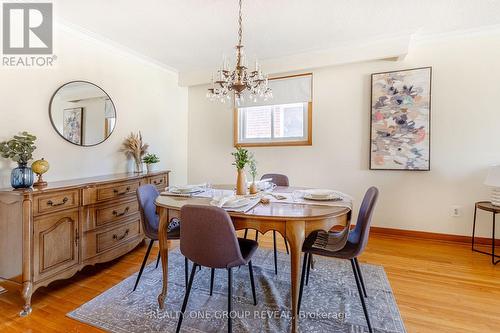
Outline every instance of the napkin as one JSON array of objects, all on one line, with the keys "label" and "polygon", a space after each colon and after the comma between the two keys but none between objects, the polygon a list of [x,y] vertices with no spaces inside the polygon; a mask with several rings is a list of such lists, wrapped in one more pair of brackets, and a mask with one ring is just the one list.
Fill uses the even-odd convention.
[{"label": "napkin", "polygon": [[226,203],[239,199],[236,196],[232,195],[227,195],[229,196],[215,197],[214,197],[213,201],[215,206],[222,208]]}]

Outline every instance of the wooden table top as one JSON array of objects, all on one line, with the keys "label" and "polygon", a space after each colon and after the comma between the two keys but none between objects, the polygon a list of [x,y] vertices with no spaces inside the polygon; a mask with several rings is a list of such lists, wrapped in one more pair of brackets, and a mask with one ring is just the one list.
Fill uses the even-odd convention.
[{"label": "wooden table top", "polygon": [[490,201],[481,201],[476,203],[476,207],[483,210],[496,213],[500,213],[500,206],[496,206],[491,203]]},{"label": "wooden table top", "polygon": [[[228,212],[230,216],[235,217],[270,219],[281,220],[285,219],[290,220],[310,220],[340,216],[348,213],[350,208],[321,205],[294,203],[271,202],[267,204],[260,203],[246,213],[236,212]],[[183,206],[187,204],[209,205],[211,198],[193,197],[187,197],[165,196],[160,195],[156,201],[156,205],[165,208],[179,210]],[[295,190],[304,188],[290,187],[277,187],[274,192],[281,193],[291,192]],[[227,186],[217,186],[217,188],[227,188]]]}]

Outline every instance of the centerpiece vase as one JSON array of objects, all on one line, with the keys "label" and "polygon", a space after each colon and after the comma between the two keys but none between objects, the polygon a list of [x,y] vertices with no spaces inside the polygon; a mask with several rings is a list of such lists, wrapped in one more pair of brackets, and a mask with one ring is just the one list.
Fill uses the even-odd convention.
[{"label": "centerpiece vase", "polygon": [[247,193],[246,175],[244,171],[244,169],[239,169],[237,175],[236,190],[236,194],[239,195],[246,195]]},{"label": "centerpiece vase", "polygon": [[258,188],[255,182],[255,179],[250,186],[249,189],[250,194],[257,194],[258,192]]},{"label": "centerpiece vase", "polygon": [[135,165],[134,172],[137,173],[143,173],[143,163],[141,158],[137,159],[134,159],[135,163]]},{"label": "centerpiece vase", "polygon": [[14,189],[29,188],[33,185],[34,179],[34,174],[31,168],[27,166],[27,163],[19,163],[17,167],[12,170],[11,175],[11,185]]}]

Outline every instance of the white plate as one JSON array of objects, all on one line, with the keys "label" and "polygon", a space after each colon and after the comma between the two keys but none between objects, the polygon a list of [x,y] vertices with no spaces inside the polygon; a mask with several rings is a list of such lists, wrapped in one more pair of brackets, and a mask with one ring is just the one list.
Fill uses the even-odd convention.
[{"label": "white plate", "polygon": [[324,189],[313,189],[311,190],[304,190],[304,197],[305,199],[322,201],[337,200],[341,200],[342,198],[338,195],[336,191]]},{"label": "white plate", "polygon": [[[240,198],[238,199],[234,199],[225,203],[222,207],[223,208],[239,208],[243,207],[247,205],[251,202],[251,200],[247,198]],[[210,205],[214,206],[218,206],[218,200],[212,200],[210,203]]]},{"label": "white plate", "polygon": [[169,189],[170,192],[175,193],[187,194],[201,191],[202,190],[200,187],[191,185],[186,185],[184,186],[174,186],[170,188]]}]

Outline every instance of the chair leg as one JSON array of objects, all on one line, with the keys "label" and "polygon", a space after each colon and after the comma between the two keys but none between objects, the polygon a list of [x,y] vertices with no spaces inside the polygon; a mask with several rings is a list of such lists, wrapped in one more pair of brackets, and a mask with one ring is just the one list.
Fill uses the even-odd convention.
[{"label": "chair leg", "polygon": [[154,240],[151,240],[149,244],[144,258],[139,272],[134,286],[133,291],[135,291],[138,285],[139,281],[141,277],[146,263],[152,247],[154,242]]},{"label": "chair leg", "polygon": [[300,284],[299,295],[298,301],[297,314],[299,314],[301,305],[302,296],[304,287],[304,283],[306,270],[306,267],[308,260],[309,253],[304,253],[303,267],[302,268]]},{"label": "chair leg", "polygon": [[306,280],[305,285],[308,286],[310,273],[311,264],[312,258],[312,254],[308,254],[308,260],[306,270],[307,268],[306,276]]},{"label": "chair leg", "polygon": [[274,254],[274,261],[275,275],[277,275],[277,253],[276,236],[276,232],[277,231],[273,230],[273,236]]},{"label": "chair leg", "polygon": [[160,252],[159,251],[156,264],[155,269],[157,269],[158,268],[161,256]]},{"label": "chair leg", "polygon": [[258,241],[258,232],[256,229],[255,237],[255,241]]},{"label": "chair leg", "polygon": [[189,297],[193,282],[196,271],[196,266],[198,265],[194,263],[191,272],[186,292],[182,306],[180,315],[178,321],[176,331],[176,333],[178,333],[180,330],[183,318],[184,313],[186,308]]},{"label": "chair leg", "polygon": [[211,274],[210,289],[210,296],[212,296],[213,292],[214,278],[215,270],[213,267],[211,270]]},{"label": "chair leg", "polygon": [[249,229],[245,229],[244,236],[245,240],[247,238],[248,230]]},{"label": "chair leg", "polygon": [[360,283],[362,287],[363,294],[366,299],[367,296],[368,298],[367,293],[365,286],[364,281],[360,267],[359,263],[357,259],[358,258],[355,258],[353,259],[356,267],[357,272],[360,282]]},{"label": "chair leg", "polygon": [[231,333],[232,331],[232,321],[231,317],[232,307],[232,268],[228,268],[228,332]]},{"label": "chair leg", "polygon": [[284,241],[286,249],[286,253],[289,254],[289,248],[288,243],[286,238],[284,238]]},{"label": "chair leg", "polygon": [[359,282],[359,277],[356,271],[356,265],[353,259],[350,259],[351,263],[356,282],[357,287],[359,295],[363,309],[367,324],[369,332],[369,333],[373,333],[366,304],[365,301],[365,297],[363,297],[363,294],[360,281]]},{"label": "chair leg", "polygon": [[255,286],[253,270],[253,266],[251,261],[249,261],[248,265],[249,269],[251,286],[252,290],[253,299],[254,303],[254,306],[258,305],[257,304]]},{"label": "chair leg", "polygon": [[188,283],[188,276],[189,264],[188,259],[189,258],[185,257],[185,285],[187,289]]}]

